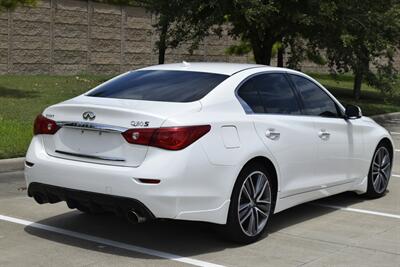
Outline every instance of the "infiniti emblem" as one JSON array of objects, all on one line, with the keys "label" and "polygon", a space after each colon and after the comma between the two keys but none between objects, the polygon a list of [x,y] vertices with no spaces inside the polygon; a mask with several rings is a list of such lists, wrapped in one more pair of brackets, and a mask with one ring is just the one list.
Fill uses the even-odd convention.
[{"label": "infiniti emblem", "polygon": [[93,112],[89,111],[87,111],[83,113],[82,116],[84,120],[91,120],[91,121],[95,119],[96,117],[96,116]]}]

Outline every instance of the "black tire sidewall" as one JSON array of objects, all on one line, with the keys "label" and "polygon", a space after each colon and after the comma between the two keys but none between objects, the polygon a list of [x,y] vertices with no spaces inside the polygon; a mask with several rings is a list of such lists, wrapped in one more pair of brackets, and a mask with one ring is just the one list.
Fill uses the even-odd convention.
[{"label": "black tire sidewall", "polygon": [[[372,168],[372,164],[373,166],[375,156],[377,152],[381,147],[385,147],[389,152],[390,155],[390,151],[389,148],[387,145],[380,143],[375,150],[373,155],[372,158],[368,174],[368,178],[367,191],[365,195],[370,198],[377,198],[381,197],[386,194],[386,188],[382,193],[378,193],[375,189],[373,185]],[[391,164],[393,163],[392,154],[390,160],[391,160]],[[389,182],[388,180],[388,184],[385,186],[388,186]],[[393,167],[392,165],[391,168]],[[389,179],[390,181],[390,176]]]},{"label": "black tire sidewall", "polygon": [[259,171],[265,174],[268,180],[269,184],[272,185],[272,180],[266,167],[260,164],[248,164],[240,172],[236,181],[232,192],[228,217],[226,228],[226,234],[228,238],[236,242],[248,244],[254,242],[260,238],[266,230],[275,206],[276,193],[272,186],[271,187],[272,201],[267,223],[262,231],[258,234],[254,236],[249,236],[244,233],[240,225],[239,219],[237,215],[237,210],[239,199],[240,191],[243,184],[246,179],[251,172]]}]

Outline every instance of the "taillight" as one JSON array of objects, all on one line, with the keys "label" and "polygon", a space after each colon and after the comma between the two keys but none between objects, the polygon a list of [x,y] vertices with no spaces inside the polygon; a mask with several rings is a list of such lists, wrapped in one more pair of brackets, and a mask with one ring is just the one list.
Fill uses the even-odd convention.
[{"label": "taillight", "polygon": [[159,128],[137,129],[130,129],[126,131],[122,134],[126,141],[133,144],[147,145],[161,148],[169,150],[180,150],[188,146],[197,140],[210,131],[211,127],[210,125],[202,125],[198,126],[170,127]]},{"label": "taillight", "polygon": [[152,128],[148,128],[146,129],[130,129],[122,133],[123,136],[128,143],[134,144],[145,145],[149,145],[152,137],[156,129]]},{"label": "taillight", "polygon": [[36,117],[34,124],[34,135],[41,134],[50,134],[50,135],[54,134],[58,131],[60,127],[56,124],[56,122],[47,118],[40,114]]}]

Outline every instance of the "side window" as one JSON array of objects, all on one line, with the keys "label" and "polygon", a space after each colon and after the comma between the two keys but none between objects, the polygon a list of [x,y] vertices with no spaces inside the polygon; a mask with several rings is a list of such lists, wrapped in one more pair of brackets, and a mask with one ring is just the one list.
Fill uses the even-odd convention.
[{"label": "side window", "polygon": [[290,75],[292,80],[299,92],[303,101],[304,105],[304,110],[307,115],[319,116],[326,117],[339,117],[337,106],[336,104],[321,88],[311,81],[303,77],[295,75]]},{"label": "side window", "polygon": [[255,77],[250,79],[245,82],[240,88],[238,92],[238,94],[254,113],[265,113],[264,107],[262,104],[259,93],[255,85],[258,78],[258,76]]},{"label": "side window", "polygon": [[252,108],[253,112],[258,113],[283,114],[291,114],[293,115],[301,113],[298,102],[289,83],[283,74],[275,73],[270,74],[261,74],[247,81],[239,90],[239,96]]}]

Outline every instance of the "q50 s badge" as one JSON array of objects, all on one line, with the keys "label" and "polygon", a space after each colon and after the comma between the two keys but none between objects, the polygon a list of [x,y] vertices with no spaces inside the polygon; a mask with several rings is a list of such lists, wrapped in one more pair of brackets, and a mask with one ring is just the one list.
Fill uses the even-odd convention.
[{"label": "q50 s badge", "polygon": [[148,127],[150,122],[148,121],[131,121],[131,125],[135,127]]}]

